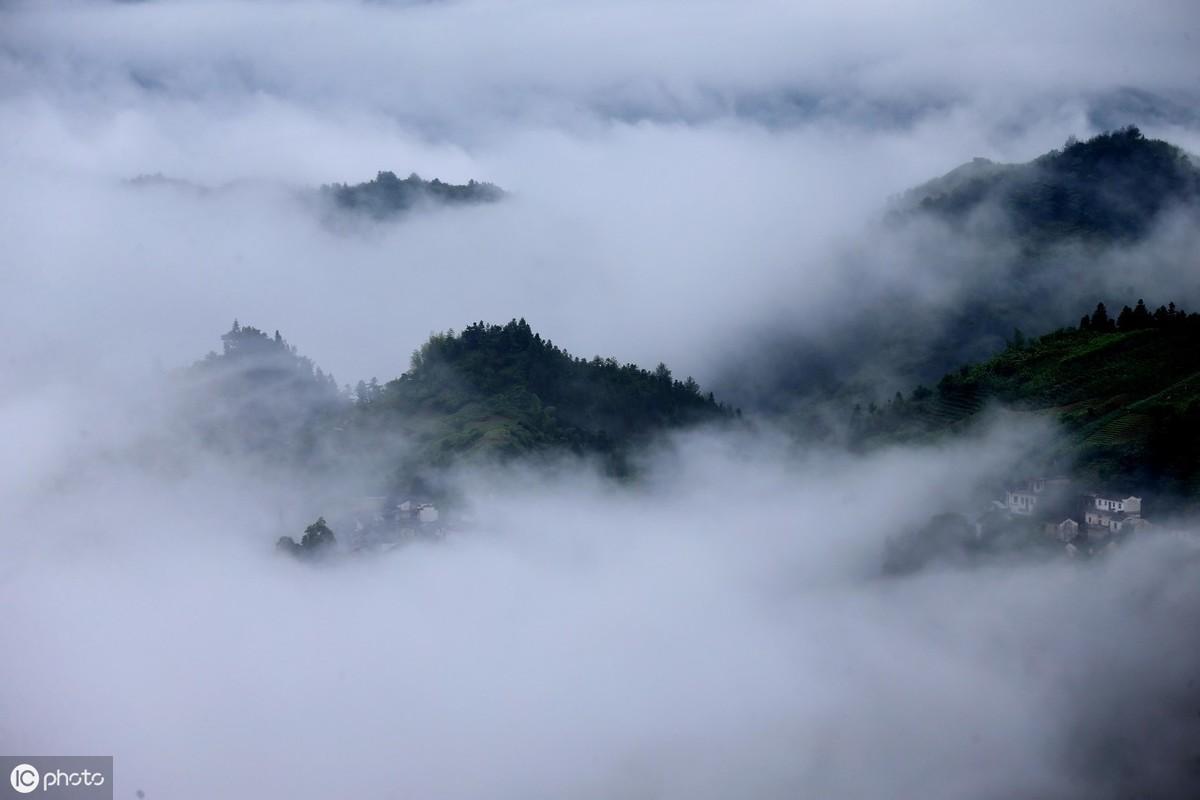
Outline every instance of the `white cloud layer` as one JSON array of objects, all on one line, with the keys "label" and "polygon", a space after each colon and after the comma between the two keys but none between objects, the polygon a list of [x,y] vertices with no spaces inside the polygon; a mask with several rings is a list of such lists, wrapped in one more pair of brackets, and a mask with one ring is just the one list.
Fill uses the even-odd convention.
[{"label": "white cloud layer", "polygon": [[120,797],[140,787],[150,797],[495,796],[776,797],[783,794],[848,797],[1120,796],[1133,788],[1164,798],[1181,789],[1195,732],[1197,640],[1188,622],[1200,608],[1200,551],[1194,538],[1148,537],[1097,563],[1019,561],[970,570],[936,569],[908,578],[879,577],[885,537],[939,509],[969,506],[979,485],[1001,475],[1035,432],[1008,430],[946,449],[884,452],[866,459],[829,453],[788,456],[768,439],[687,436],[640,488],[617,489],[581,474],[477,477],[470,492],[480,529],[441,543],[313,568],[274,556],[268,547],[277,509],[299,498],[223,467],[158,478],[118,460],[41,492],[19,487],[4,506],[20,509],[18,530],[6,534],[0,634],[14,645],[4,671],[5,745],[17,752],[100,752],[116,754]]}]

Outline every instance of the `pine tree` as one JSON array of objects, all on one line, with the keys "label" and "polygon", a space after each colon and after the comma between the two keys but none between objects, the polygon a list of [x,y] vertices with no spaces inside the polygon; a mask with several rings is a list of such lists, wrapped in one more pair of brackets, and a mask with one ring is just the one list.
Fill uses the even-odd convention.
[{"label": "pine tree", "polygon": [[1132,313],[1132,324],[1135,329],[1143,329],[1149,327],[1151,322],[1151,316],[1143,300],[1139,298],[1135,307]]}]

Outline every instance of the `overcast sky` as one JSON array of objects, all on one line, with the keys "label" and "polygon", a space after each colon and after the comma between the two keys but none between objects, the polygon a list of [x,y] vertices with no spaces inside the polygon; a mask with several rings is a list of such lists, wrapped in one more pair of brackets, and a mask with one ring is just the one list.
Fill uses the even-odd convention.
[{"label": "overcast sky", "polygon": [[[963,3],[587,2],[509,3],[262,2],[6,3],[0,11],[0,205],[6,252],[3,295],[17,301],[1,323],[10,346],[79,350],[81,329],[89,346],[134,368],[185,363],[209,350],[233,318],[282,332],[343,381],[395,377],[429,331],[524,316],[542,333],[586,356],[599,353],[708,377],[748,328],[767,316],[805,316],[844,299],[832,253],[860,234],[889,196],[977,156],[1021,161],[1095,130],[1097,120],[1127,120],[1189,147],[1200,143],[1200,125],[1183,113],[1134,116],[1126,89],[1152,92],[1169,113],[1200,84],[1194,8],[1191,3]],[[286,188],[364,180],[385,169],[454,181],[491,180],[514,193],[502,206],[424,216],[349,237],[327,230]],[[233,190],[215,196],[122,187],[125,178],[156,173]]]}]

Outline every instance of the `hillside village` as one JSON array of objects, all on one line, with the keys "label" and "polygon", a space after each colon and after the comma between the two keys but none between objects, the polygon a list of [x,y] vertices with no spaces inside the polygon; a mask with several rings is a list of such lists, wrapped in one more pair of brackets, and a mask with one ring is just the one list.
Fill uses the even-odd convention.
[{"label": "hillside village", "polygon": [[1020,518],[1028,518],[1040,524],[1041,533],[1062,543],[1067,553],[1073,556],[1085,549],[1089,554],[1113,544],[1124,536],[1149,529],[1152,525],[1142,514],[1142,498],[1135,495],[1123,496],[1119,493],[1103,491],[1080,491],[1069,477],[1038,477],[1007,486],[1004,502],[994,501],[995,509]]},{"label": "hillside village", "polygon": [[942,513],[933,516],[922,526],[899,533],[886,542],[882,568],[885,575],[909,574],[935,563],[983,563],[997,559],[1040,557],[1087,558],[1102,555],[1130,537],[1154,528],[1144,515],[1141,496],[1081,487],[1068,477],[1037,477],[1014,482],[1004,487],[1003,499],[993,499],[978,514]]},{"label": "hillside village", "polygon": [[1078,492],[1069,477],[1038,477],[1008,487],[1002,503],[995,502],[1011,515],[1030,518],[1042,525],[1042,533],[1061,542],[1069,555],[1075,555],[1085,546],[1088,552],[1111,545],[1120,537],[1149,529],[1153,526],[1141,513],[1141,497],[1121,497],[1121,493],[1088,491]]}]

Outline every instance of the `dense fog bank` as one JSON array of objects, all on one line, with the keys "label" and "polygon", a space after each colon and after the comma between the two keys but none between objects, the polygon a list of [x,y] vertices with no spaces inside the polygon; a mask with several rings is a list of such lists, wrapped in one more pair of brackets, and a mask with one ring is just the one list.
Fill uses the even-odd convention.
[{"label": "dense fog bank", "polygon": [[885,541],[939,509],[971,507],[1047,433],[1007,427],[950,447],[884,451],[868,457],[785,450],[776,436],[688,434],[646,460],[645,481],[622,487],[584,468],[460,475],[472,522],[439,542],[309,564],[278,556],[270,545],[284,516],[304,520],[306,497],[286,476],[251,475],[234,464],[194,460],[170,475],[114,454],[84,480],[59,479],[6,490],[5,507],[20,509],[6,527],[2,636],[21,645],[4,667],[7,686],[4,739],[16,751],[110,751],[117,757],[119,791],[178,797],[366,794],[654,796],[777,796],[785,792],[850,797],[985,797],[1014,792],[1065,797],[1170,796],[1193,777],[1197,716],[1195,616],[1200,610],[1200,546],[1192,534],[1162,534],[1133,542],[1097,560],[1024,558],[971,568],[937,565],[903,578],[880,574]]}]

